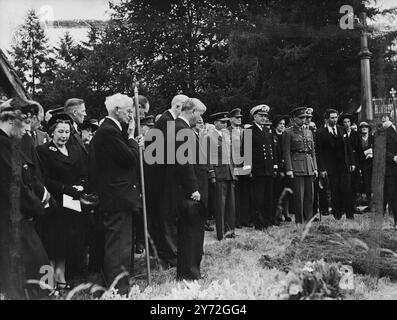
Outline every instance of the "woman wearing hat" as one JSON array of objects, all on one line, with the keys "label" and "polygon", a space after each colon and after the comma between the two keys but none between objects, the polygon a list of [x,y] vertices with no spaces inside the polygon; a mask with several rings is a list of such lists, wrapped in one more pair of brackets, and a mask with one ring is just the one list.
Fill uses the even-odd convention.
[{"label": "woman wearing hat", "polygon": [[93,137],[95,132],[98,128],[99,127],[97,123],[95,121],[91,120],[85,119],[81,125],[79,125],[79,128],[81,133],[81,137],[82,141],[86,147],[88,146]]},{"label": "woman wearing hat", "polygon": [[372,165],[373,155],[374,137],[371,133],[371,129],[370,125],[366,122],[361,122],[359,125],[359,131],[361,135],[358,145],[358,163],[361,174],[361,182],[362,182],[360,191],[366,195],[366,200],[369,206],[370,204],[372,191],[371,190]]},{"label": "woman wearing hat", "polygon": [[84,243],[85,239],[84,228],[85,219],[79,207],[80,202],[70,200],[78,200],[83,193],[84,189],[83,182],[86,178],[87,173],[84,170],[84,160],[76,146],[67,144],[70,137],[72,121],[66,114],[61,113],[53,116],[48,123],[48,132],[53,140],[37,148],[39,156],[43,166],[44,172],[45,184],[57,203],[57,208],[51,207],[43,218],[42,240],[52,264],[54,268],[54,279],[57,285],[57,289],[69,288],[66,279],[81,274],[84,264]]}]

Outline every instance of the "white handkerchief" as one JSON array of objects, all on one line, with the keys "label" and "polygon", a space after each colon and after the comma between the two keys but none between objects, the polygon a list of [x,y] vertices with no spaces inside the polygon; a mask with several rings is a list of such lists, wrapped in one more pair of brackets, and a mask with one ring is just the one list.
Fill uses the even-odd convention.
[{"label": "white handkerchief", "polygon": [[81,205],[79,200],[75,200],[71,197],[65,194],[63,194],[63,207],[66,208],[79,212],[81,212]]}]

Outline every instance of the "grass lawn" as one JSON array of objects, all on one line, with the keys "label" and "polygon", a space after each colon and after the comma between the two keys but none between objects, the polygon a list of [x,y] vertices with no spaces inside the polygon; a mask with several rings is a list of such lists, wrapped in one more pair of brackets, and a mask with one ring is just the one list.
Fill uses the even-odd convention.
[{"label": "grass lawn", "polygon": [[[258,231],[250,228],[236,229],[237,238],[218,241],[214,232],[206,232],[203,258],[201,268],[204,279],[193,282],[179,282],[175,280],[176,269],[160,270],[156,262],[152,261],[152,286],[146,287],[145,274],[146,270],[144,257],[137,257],[135,263],[135,282],[128,296],[121,296],[113,291],[107,291],[101,299],[204,299],[208,300],[227,299],[257,300],[314,298],[319,299],[397,299],[397,234],[397,230],[393,228],[393,219],[387,216],[381,221],[375,220],[373,214],[356,215],[354,221],[349,221],[344,218],[337,222],[332,216],[323,217],[321,221],[311,223],[307,226],[297,226],[294,222],[284,223],[280,226],[270,228],[265,231]],[[92,286],[81,284],[69,293],[69,299],[92,299]],[[352,267],[353,271],[349,288],[341,288],[343,274],[341,270]],[[51,299],[65,299],[67,293]],[[308,261],[319,261],[315,265],[307,264]],[[300,291],[301,293],[291,296],[291,292]],[[373,252],[373,248],[377,249],[377,256]]]},{"label": "grass lawn", "polygon": [[[291,272],[302,269],[304,262],[322,259],[330,263],[339,262],[353,266],[353,287],[339,294],[339,299],[397,299],[397,260],[394,252],[397,252],[397,230],[392,228],[393,221],[389,216],[382,220],[381,232],[374,231],[374,219],[368,214],[356,215],[354,221],[348,221],[344,218],[337,222],[332,216],[323,217],[322,222],[313,222],[309,228],[295,225],[295,223],[284,223],[278,227],[272,227],[265,231],[257,231],[250,228],[236,229],[237,238],[217,241],[214,232],[206,232],[204,254],[201,266],[204,279],[191,283],[175,281],[176,272],[175,268],[162,271],[155,267],[153,271],[153,285],[145,290],[145,282],[139,279],[132,289],[129,298],[136,299],[280,299],[286,284],[291,278]],[[371,248],[379,242],[382,249],[379,260],[373,259]],[[118,299],[123,298],[115,294],[108,294],[107,299]],[[144,273],[143,260],[137,262],[138,268]]]}]

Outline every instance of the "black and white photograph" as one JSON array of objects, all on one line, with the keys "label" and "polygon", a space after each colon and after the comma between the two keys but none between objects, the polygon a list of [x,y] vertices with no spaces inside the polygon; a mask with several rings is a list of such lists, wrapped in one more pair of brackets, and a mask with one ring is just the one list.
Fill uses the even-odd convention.
[{"label": "black and white photograph", "polygon": [[143,315],[183,317],[215,315],[250,317],[258,300],[397,300],[397,0],[0,0],[0,300],[96,300],[144,301]]}]

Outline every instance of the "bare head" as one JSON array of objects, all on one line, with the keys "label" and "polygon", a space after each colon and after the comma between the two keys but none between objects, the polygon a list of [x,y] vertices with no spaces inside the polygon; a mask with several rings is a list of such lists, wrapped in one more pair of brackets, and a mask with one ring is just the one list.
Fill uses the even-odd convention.
[{"label": "bare head", "polygon": [[189,99],[185,100],[181,108],[181,115],[188,120],[191,126],[194,127],[201,119],[202,121],[202,116],[205,112],[207,108],[206,107],[199,99],[193,98],[187,98]]},{"label": "bare head", "polygon": [[334,109],[327,109],[324,115],[324,119],[325,119],[327,124],[331,127],[332,127],[336,126],[338,119],[338,111]]},{"label": "bare head", "polygon": [[84,120],[84,119],[87,115],[84,100],[76,98],[71,98],[66,101],[64,105],[64,112],[72,118],[74,122],[78,124],[82,124]]},{"label": "bare head", "polygon": [[189,99],[189,97],[185,95],[181,94],[175,96],[174,97],[171,102],[171,110],[173,110],[176,116],[179,116],[181,114],[182,108],[183,103]]},{"label": "bare head", "polygon": [[32,104],[36,105],[38,110],[37,115],[33,115],[32,117],[31,124],[31,130],[35,131],[36,130],[40,127],[41,123],[44,119],[44,110],[42,106],[38,103],[34,101],[31,101]]},{"label": "bare head", "polygon": [[134,108],[133,99],[123,94],[118,93],[113,95],[106,98],[105,105],[109,115],[117,120],[121,123],[129,123],[133,118],[134,112]]}]

